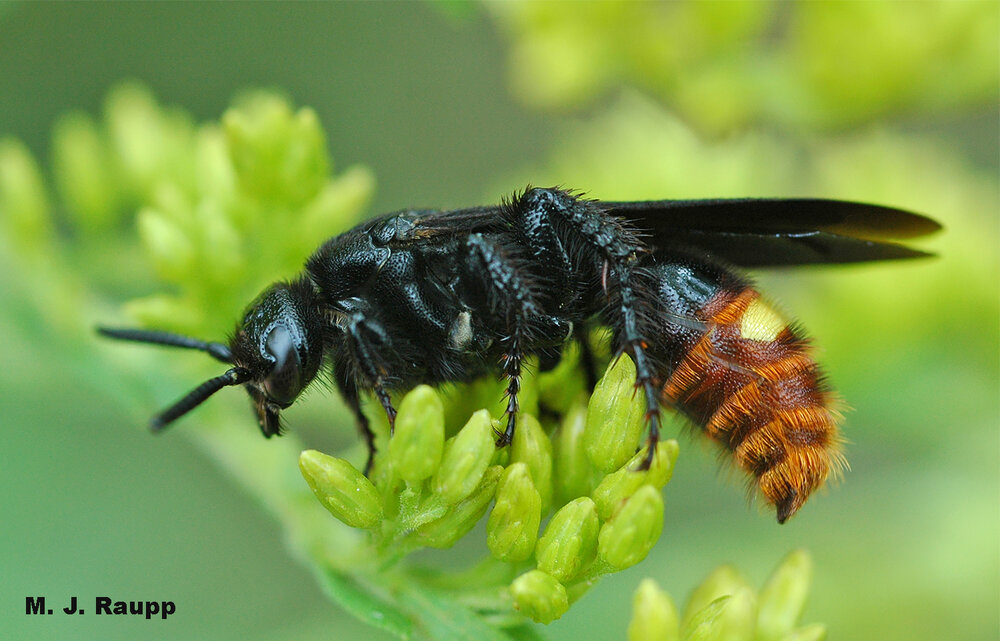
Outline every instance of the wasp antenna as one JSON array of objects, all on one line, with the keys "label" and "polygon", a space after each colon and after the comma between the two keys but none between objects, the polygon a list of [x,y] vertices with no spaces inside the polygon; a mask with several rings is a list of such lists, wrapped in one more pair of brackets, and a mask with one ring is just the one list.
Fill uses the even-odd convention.
[{"label": "wasp antenna", "polygon": [[173,405],[153,418],[150,424],[150,429],[155,432],[159,432],[169,424],[198,406],[212,395],[224,387],[242,384],[251,378],[250,370],[240,367],[233,367],[222,375],[208,380],[197,387]]},{"label": "wasp antenna", "polygon": [[221,362],[232,364],[232,355],[228,346],[221,343],[203,341],[192,337],[155,330],[127,329],[97,327],[97,332],[104,336],[115,339],[194,349],[205,352]]}]

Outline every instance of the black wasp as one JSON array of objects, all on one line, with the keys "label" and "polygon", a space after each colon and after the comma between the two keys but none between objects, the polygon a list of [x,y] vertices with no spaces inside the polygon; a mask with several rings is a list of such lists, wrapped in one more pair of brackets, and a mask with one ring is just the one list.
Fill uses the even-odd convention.
[{"label": "black wasp", "polygon": [[272,284],[248,308],[226,345],[156,331],[101,328],[107,337],[203,350],[232,367],[221,376],[208,380],[152,420],[154,431],[166,426],[226,386],[243,385],[251,397],[264,436],[280,435],[279,415],[326,366],[369,445],[369,467],[375,450],[373,434],[361,409],[359,394],[372,391],[393,424],[395,413],[389,393],[424,383],[464,381],[497,371],[507,380],[506,425],[496,445],[509,445],[514,435],[523,359],[536,354],[544,368],[554,364],[567,341],[584,341],[591,325],[611,327],[614,350],[633,358],[649,424],[647,467],[659,437],[659,404],[679,410],[728,450],[777,509],[779,522],[788,518],[840,463],[838,432],[830,394],[805,341],[729,264],[751,267],[853,262],[926,256],[889,240],[924,235],[940,225],[919,215],[876,205],[814,199],[677,200],[622,202],[589,201],[562,189],[530,188],[499,205],[447,211],[406,210],[378,217],[326,241],[307,261],[305,271],[294,280]]}]

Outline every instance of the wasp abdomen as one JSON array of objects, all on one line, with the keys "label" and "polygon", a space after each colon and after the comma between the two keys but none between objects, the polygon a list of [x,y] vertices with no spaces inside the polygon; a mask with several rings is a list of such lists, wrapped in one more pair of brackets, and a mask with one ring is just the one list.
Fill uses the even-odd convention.
[{"label": "wasp abdomen", "polygon": [[811,493],[842,465],[833,397],[824,383],[821,371],[810,355],[808,342],[745,281],[686,267],[686,274],[675,268],[661,271],[660,287],[661,301],[668,305],[667,320],[672,343],[662,389],[662,400],[686,414],[711,437],[733,453],[737,465],[755,478],[755,485],[776,508],[778,521],[784,522],[801,507]]}]

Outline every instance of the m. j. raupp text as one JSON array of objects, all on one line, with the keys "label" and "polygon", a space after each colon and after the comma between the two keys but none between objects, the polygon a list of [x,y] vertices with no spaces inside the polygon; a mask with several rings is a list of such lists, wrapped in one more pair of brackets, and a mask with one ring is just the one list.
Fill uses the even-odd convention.
[{"label": "m. j. raupp text", "polygon": [[[101,615],[111,615],[144,616],[147,620],[156,617],[165,619],[177,612],[174,601],[138,600],[117,600],[104,596],[97,596],[95,600],[95,607],[91,612]],[[26,597],[25,615],[51,615],[55,611],[46,607],[46,600],[44,596],[29,597]],[[76,596],[72,596],[68,606],[61,608],[63,614],[85,614],[86,612]]]}]

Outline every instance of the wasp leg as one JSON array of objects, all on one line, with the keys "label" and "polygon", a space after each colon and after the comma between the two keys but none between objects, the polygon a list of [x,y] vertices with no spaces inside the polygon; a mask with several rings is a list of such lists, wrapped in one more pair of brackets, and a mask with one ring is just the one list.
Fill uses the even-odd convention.
[{"label": "wasp leg", "polygon": [[366,477],[371,471],[376,451],[375,435],[370,426],[368,419],[364,414],[361,408],[358,388],[354,382],[335,375],[338,391],[354,416],[357,427],[367,446],[368,455],[364,471]]},{"label": "wasp leg", "polygon": [[660,434],[660,416],[659,399],[653,374],[655,370],[646,353],[647,341],[639,332],[639,309],[641,305],[639,298],[640,288],[634,285],[638,278],[633,271],[634,265],[626,263],[623,267],[627,273],[618,279],[620,306],[616,312],[620,313],[622,349],[629,352],[633,359],[636,369],[636,388],[642,387],[645,393],[646,405],[645,417],[648,425],[647,452],[638,470],[648,470],[653,461]]},{"label": "wasp leg", "polygon": [[604,311],[604,316],[616,330],[620,352],[628,352],[636,364],[636,387],[643,388],[646,398],[646,418],[649,426],[648,451],[639,469],[649,469],[659,438],[659,402],[655,384],[654,368],[646,353],[647,342],[640,332],[640,316],[646,314],[650,295],[645,270],[639,267],[639,261],[650,252],[636,233],[622,220],[601,210],[595,203],[576,198],[567,192],[556,189],[529,189],[509,209],[508,216],[513,215],[515,223],[539,259],[548,261],[555,270],[569,261],[575,273],[590,275],[613,301]]},{"label": "wasp leg", "polygon": [[521,388],[521,366],[525,354],[522,346],[528,342],[522,339],[530,332],[532,348],[549,347],[548,343],[537,338],[540,335],[552,336],[561,342],[572,333],[572,324],[549,316],[530,317],[525,315],[525,328],[528,320],[532,321],[529,331],[513,329],[510,335],[521,334],[521,339],[510,342],[502,359],[503,371],[508,380],[508,387],[505,394],[508,399],[508,406],[505,412],[507,419],[505,432],[497,437],[497,446],[502,447],[511,444],[515,432],[516,416],[520,409],[516,398]]},{"label": "wasp leg", "polygon": [[341,325],[347,346],[345,362],[336,363],[335,377],[337,384],[358,420],[359,428],[369,445],[370,461],[374,453],[374,437],[368,424],[361,412],[358,400],[359,381],[365,388],[373,390],[386,414],[391,434],[394,430],[396,411],[385,387],[384,372],[388,370],[378,354],[393,350],[388,333],[379,320],[369,314],[369,305],[359,298],[340,302],[340,306],[347,314]]},{"label": "wasp leg", "polygon": [[519,411],[518,396],[521,389],[521,372],[527,346],[533,345],[538,329],[542,326],[551,324],[554,320],[542,314],[536,302],[537,286],[523,267],[524,263],[499,243],[480,234],[471,234],[465,243],[465,282],[476,286],[479,291],[472,295],[484,296],[489,308],[497,311],[501,323],[503,354],[501,359],[502,371],[508,382],[507,391],[506,426],[503,433],[498,433],[496,444],[500,448],[512,442],[516,427],[516,418]]}]

